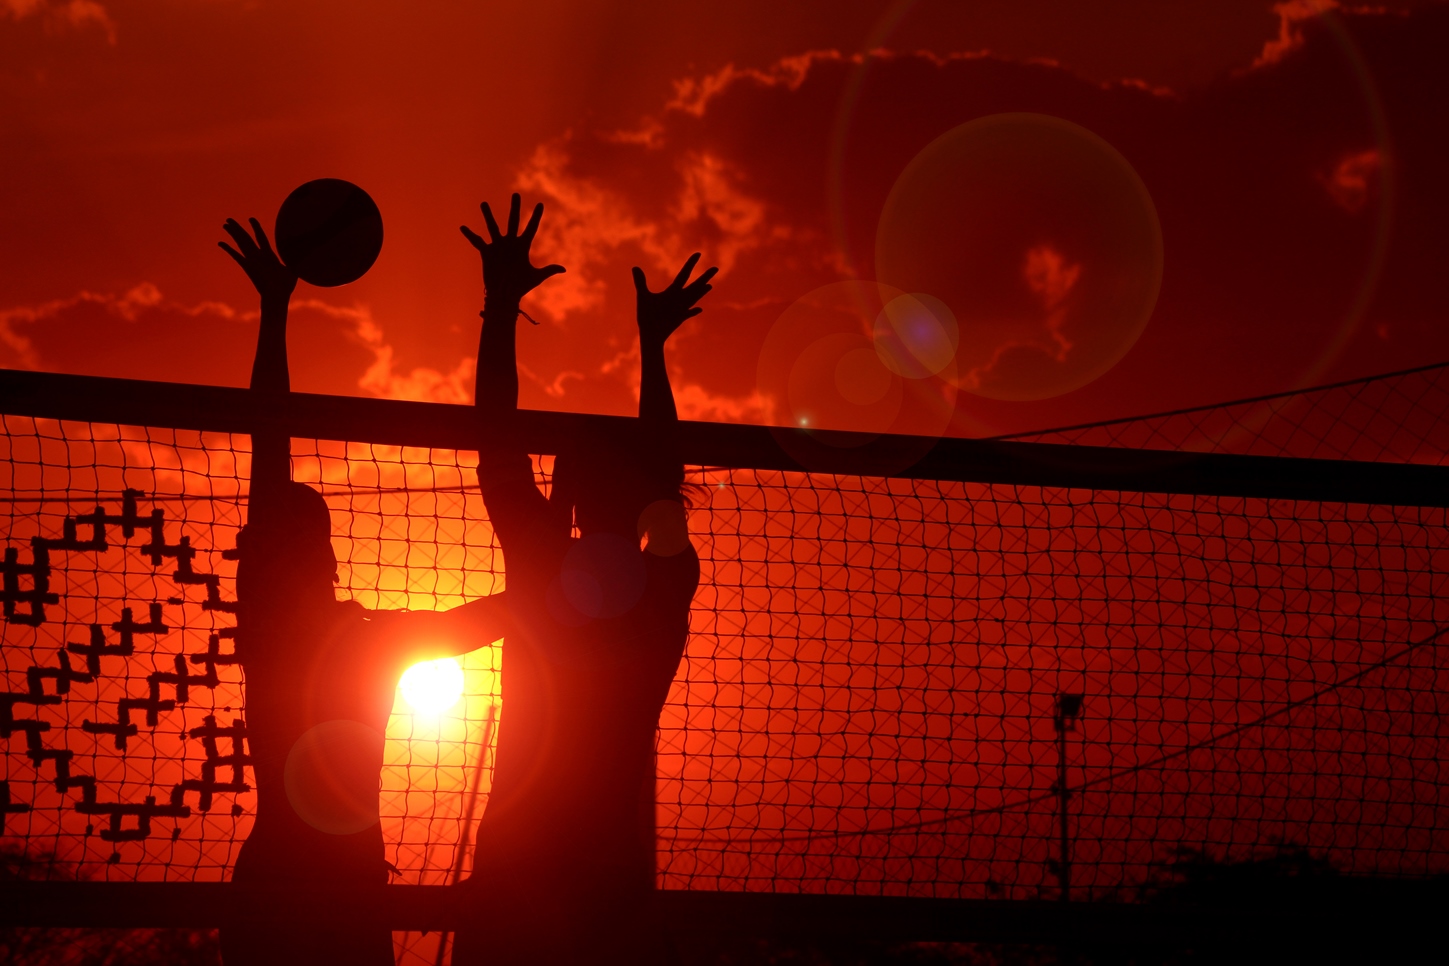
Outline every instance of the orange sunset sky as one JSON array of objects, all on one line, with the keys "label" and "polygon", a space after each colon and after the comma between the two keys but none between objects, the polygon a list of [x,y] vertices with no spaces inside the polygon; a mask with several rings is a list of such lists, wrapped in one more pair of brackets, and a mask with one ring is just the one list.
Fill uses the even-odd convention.
[{"label": "orange sunset sky", "polygon": [[[722,269],[702,318],[686,325],[670,350],[682,412],[687,418],[779,421],[781,405],[756,383],[769,331],[806,294],[835,281],[876,278],[877,230],[887,197],[913,157],[942,133],[982,115],[1022,111],[1065,118],[1106,140],[1138,173],[1160,218],[1163,268],[1157,304],[1142,335],[1116,365],[1086,386],[1044,399],[999,399],[962,391],[948,433],[996,434],[1272,392],[1449,358],[1445,327],[1449,149],[1449,10],[1439,4],[1391,2],[1362,10],[1314,0],[1110,0],[1084,5],[1031,0],[871,2],[865,0],[413,3],[150,0],[0,0],[0,366],[242,386],[249,372],[256,295],[217,245],[225,217],[272,219],[287,191],[313,177],[343,177],[366,187],[382,209],[387,235],[380,261],[362,281],[338,290],[299,286],[292,328],[294,389],[468,402],[483,290],[476,256],[456,226],[481,226],[477,202],[503,204],[512,189],[548,205],[537,254],[570,270],[524,303],[542,325],[522,332],[523,406],[578,411],[629,413],[637,372],[628,266],[641,263],[656,284],[696,248]],[[1089,314],[1070,298],[1073,278],[1092,279],[1098,255],[1043,233],[1008,283],[1046,293],[1041,324],[1064,358],[1091,339]]]}]

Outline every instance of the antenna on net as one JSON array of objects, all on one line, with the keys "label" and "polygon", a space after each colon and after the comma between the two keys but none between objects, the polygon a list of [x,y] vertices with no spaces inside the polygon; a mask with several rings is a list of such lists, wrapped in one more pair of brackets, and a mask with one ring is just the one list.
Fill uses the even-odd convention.
[{"label": "antenna on net", "polygon": [[1064,902],[1070,901],[1070,875],[1071,863],[1068,807],[1071,795],[1067,779],[1067,732],[1076,730],[1076,724],[1083,710],[1084,695],[1079,693],[1060,693],[1056,696],[1053,719],[1057,742],[1057,779],[1051,790],[1058,796],[1059,844],[1058,860],[1054,863],[1059,885],[1059,899]]},{"label": "antenna on net", "polygon": [[[480,746],[466,803],[450,884],[456,886],[461,880],[468,849],[468,837],[472,828],[486,761],[491,746],[497,718],[498,706],[497,701],[490,703],[480,738]],[[445,931],[440,934],[434,966],[441,966],[447,960],[447,951],[452,932]]]}]

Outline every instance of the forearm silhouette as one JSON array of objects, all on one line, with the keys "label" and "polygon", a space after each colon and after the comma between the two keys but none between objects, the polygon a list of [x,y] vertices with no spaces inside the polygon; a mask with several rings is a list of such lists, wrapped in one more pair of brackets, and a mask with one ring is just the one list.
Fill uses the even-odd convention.
[{"label": "forearm silhouette", "polygon": [[[252,217],[249,221],[255,237],[234,219],[228,219],[223,227],[235,244],[218,243],[241,267],[258,291],[261,302],[259,333],[250,382],[250,389],[270,393],[290,392],[290,383],[286,336],[289,302],[298,281],[297,276],[280,261],[258,219]],[[270,433],[252,435],[250,508],[275,500],[279,488],[290,480],[290,442],[286,435]]]},{"label": "forearm silhouette", "polygon": [[419,662],[463,655],[504,637],[511,620],[507,592],[499,592],[444,611],[401,611],[375,610],[365,612],[371,631],[386,641],[386,650],[392,663],[400,670]]},{"label": "forearm silhouette", "polygon": [[489,239],[485,240],[466,226],[460,226],[461,231],[482,257],[485,288],[485,305],[476,372],[475,403],[481,411],[501,416],[517,409],[518,387],[516,356],[516,326],[522,298],[552,276],[565,272],[565,267],[555,264],[535,268],[530,262],[530,249],[542,218],[543,204],[536,205],[523,231],[519,232],[521,197],[515,193],[511,200],[506,232],[501,232],[487,201],[480,205]]}]

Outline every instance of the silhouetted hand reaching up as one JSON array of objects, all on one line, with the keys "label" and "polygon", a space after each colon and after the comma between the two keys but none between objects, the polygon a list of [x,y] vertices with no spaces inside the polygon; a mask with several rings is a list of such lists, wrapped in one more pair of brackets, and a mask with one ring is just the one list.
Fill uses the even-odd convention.
[{"label": "silhouetted hand reaching up", "polygon": [[258,219],[252,217],[249,221],[255,234],[255,239],[234,219],[227,219],[223,228],[237,244],[235,248],[225,242],[218,243],[243,269],[261,296],[264,304],[287,304],[296,286],[299,277],[284,265],[274,251]]},{"label": "silhouetted hand reaching up", "polygon": [[643,270],[638,267],[632,269],[637,298],[637,321],[640,334],[641,374],[639,414],[641,418],[669,423],[677,422],[677,413],[664,359],[664,346],[668,338],[687,320],[703,312],[695,304],[713,288],[709,283],[719,270],[715,267],[708,268],[692,283],[687,280],[701,256],[696,252],[687,261],[670,285],[658,293],[649,291]]},{"label": "silhouetted hand reaching up", "polygon": [[542,203],[536,205],[526,226],[519,232],[521,196],[516,193],[512,195],[506,234],[501,232],[487,202],[480,205],[490,239],[486,241],[466,226],[460,226],[460,230],[482,256],[485,287],[487,298],[515,303],[550,277],[565,272],[565,267],[555,264],[535,268],[530,262],[530,247],[539,226],[543,211]]},{"label": "silhouetted hand reaching up", "polygon": [[658,293],[649,291],[643,270],[637,266],[632,269],[637,299],[637,318],[642,348],[662,347],[665,341],[688,319],[700,314],[702,310],[695,304],[713,288],[708,282],[719,272],[717,267],[708,268],[693,283],[685,284],[701,256],[696,252],[688,260],[670,285]]},{"label": "silhouetted hand reaching up", "polygon": [[[255,239],[234,219],[228,219],[223,226],[237,247],[219,241],[219,246],[241,266],[261,296],[261,313],[257,348],[250,383],[252,389],[286,392],[290,387],[286,342],[286,326],[289,302],[298,280],[297,275],[284,265],[273,249],[261,225],[254,217],[250,221]],[[285,481],[286,444],[284,439],[279,443],[282,463],[280,470],[271,455],[261,458],[270,472]]]}]

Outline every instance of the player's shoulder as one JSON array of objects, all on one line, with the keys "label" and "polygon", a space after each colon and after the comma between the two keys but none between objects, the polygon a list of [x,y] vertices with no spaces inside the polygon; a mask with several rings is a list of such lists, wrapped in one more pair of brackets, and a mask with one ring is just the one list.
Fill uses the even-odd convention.
[{"label": "player's shoulder", "polygon": [[358,627],[370,624],[374,613],[355,600],[336,601],[333,612],[333,619],[334,623]]}]

